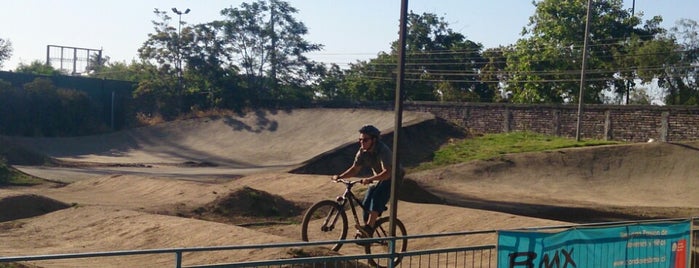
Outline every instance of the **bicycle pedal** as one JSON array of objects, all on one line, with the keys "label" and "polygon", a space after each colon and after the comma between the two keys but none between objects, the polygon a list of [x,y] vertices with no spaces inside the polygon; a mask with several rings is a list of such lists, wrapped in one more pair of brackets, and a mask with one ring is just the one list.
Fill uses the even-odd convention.
[{"label": "bicycle pedal", "polygon": [[[370,245],[371,242],[358,241],[354,244],[365,247],[368,245]],[[355,241],[357,239],[361,239],[366,238],[360,233],[356,233],[354,237]]]},{"label": "bicycle pedal", "polygon": [[[360,233],[363,238],[367,238],[372,237],[372,233],[368,231],[370,230],[365,229],[365,227],[360,225],[355,225],[355,229],[356,228],[358,233]],[[372,232],[374,231],[372,230],[371,230]]]}]

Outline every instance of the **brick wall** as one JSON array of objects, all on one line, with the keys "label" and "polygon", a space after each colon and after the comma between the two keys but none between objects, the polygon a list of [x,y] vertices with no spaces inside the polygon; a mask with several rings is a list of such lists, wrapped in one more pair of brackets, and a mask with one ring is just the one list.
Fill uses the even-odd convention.
[{"label": "brick wall", "polygon": [[[578,114],[578,105],[530,105],[495,103],[451,103],[429,102],[406,102],[403,110],[429,112],[477,133],[499,133],[513,131],[529,131],[546,134],[569,137],[576,137]],[[602,139],[624,141],[646,141],[652,138],[659,141],[678,141],[699,139],[699,107],[671,106],[640,106],[631,105],[627,106],[609,105],[585,105],[581,122],[581,139]]]}]

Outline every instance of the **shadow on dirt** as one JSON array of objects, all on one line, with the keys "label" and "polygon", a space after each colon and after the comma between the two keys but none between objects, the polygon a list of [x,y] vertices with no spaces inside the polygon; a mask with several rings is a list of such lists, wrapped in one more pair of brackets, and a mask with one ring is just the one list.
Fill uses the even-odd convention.
[{"label": "shadow on dirt", "polygon": [[636,206],[632,207],[610,206],[592,206],[588,207],[566,206],[512,202],[489,200],[460,196],[453,198],[444,198],[444,202],[448,205],[506,213],[516,215],[546,219],[582,224],[587,223],[612,222],[620,221],[641,220],[683,218],[691,217],[699,213],[699,209],[695,208],[678,208],[658,207]]},{"label": "shadow on dirt", "polygon": [[[469,136],[468,131],[440,118],[431,119],[412,125],[403,127],[399,144],[400,151],[399,152],[400,161],[404,167],[413,167],[423,162],[432,160],[435,152],[442,146],[456,139],[463,139]],[[359,147],[355,141],[341,146],[333,150],[327,152],[307,161],[301,166],[289,172],[291,173],[300,174],[311,174],[328,175],[341,173],[347,169],[352,163]],[[386,143],[391,148],[393,144],[393,132],[382,134],[382,142]]]},{"label": "shadow on dirt", "polygon": [[0,198],[0,222],[10,221],[19,219],[28,218],[45,214],[59,210],[71,207],[71,205],[46,197],[32,194],[21,194],[19,195],[13,195]]}]

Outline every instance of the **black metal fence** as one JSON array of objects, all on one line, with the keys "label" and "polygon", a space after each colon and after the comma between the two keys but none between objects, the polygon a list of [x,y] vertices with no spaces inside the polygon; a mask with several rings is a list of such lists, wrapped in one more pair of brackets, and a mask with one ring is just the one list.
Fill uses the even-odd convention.
[{"label": "black metal fence", "polygon": [[[239,245],[212,247],[182,248],[102,252],[25,256],[10,256],[0,257],[0,264],[17,262],[46,267],[120,267],[119,263],[128,259],[132,263],[139,256],[150,256],[143,258],[140,267],[159,267],[168,266],[197,268],[231,267],[376,267],[370,264],[369,259],[375,260],[383,267],[497,267],[497,245],[490,243],[479,245],[467,245],[441,248],[434,246],[427,248],[413,248],[409,246],[416,241],[425,239],[438,246],[440,238],[455,241],[478,235],[478,241],[497,241],[497,230],[486,231],[458,232],[434,234],[413,235],[400,238],[408,240],[408,251],[400,253],[363,254],[359,252],[351,252],[347,255],[333,254],[314,256],[308,253],[309,249],[337,243],[337,241],[303,242],[253,245]],[[194,253],[213,254],[217,252],[242,251],[254,256],[254,253],[270,249],[298,252],[297,256],[274,259],[245,260],[220,263],[193,263],[186,259]],[[634,224],[655,221],[629,221],[578,225],[542,227],[522,229],[551,230],[590,226],[609,226],[627,224]],[[698,268],[695,244],[699,239],[699,231],[695,226],[699,218],[692,218],[692,239],[690,247],[690,267]],[[155,256],[171,255],[170,264],[166,265],[162,262],[154,263]],[[347,240],[347,244],[378,240],[377,239]],[[391,261],[400,256],[400,261],[396,266]]]}]

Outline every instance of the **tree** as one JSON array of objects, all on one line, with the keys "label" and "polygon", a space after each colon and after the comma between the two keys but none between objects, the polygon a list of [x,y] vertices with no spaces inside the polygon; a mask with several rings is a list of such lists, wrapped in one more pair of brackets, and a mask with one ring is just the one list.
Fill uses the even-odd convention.
[{"label": "tree", "polygon": [[[482,45],[466,39],[463,34],[453,31],[443,17],[430,13],[417,14],[410,12],[407,18],[405,90],[407,100],[478,101],[492,101],[493,92],[484,84],[479,82],[478,74],[485,61],[481,56]],[[359,100],[392,100],[395,89],[396,73],[399,45],[398,41],[393,41],[390,53],[379,53],[376,58],[365,62],[359,62],[351,66],[346,77],[347,81],[345,87],[349,92],[349,96],[359,97]]]},{"label": "tree", "polygon": [[666,53],[661,55],[667,55],[676,60],[663,65],[662,72],[657,77],[659,81],[659,85],[667,89],[667,95],[665,101],[668,104],[681,105],[699,105],[699,22],[692,20],[684,19],[677,22],[676,26],[672,28],[670,33],[667,39],[673,41],[674,46],[668,45],[670,50],[666,49]]},{"label": "tree", "polygon": [[226,47],[242,70],[247,88],[261,90],[261,95],[266,98],[284,98],[292,96],[289,91],[305,88],[308,76],[316,77],[311,71],[316,69],[316,64],[308,59],[304,54],[322,49],[322,45],[308,42],[303,37],[308,31],[307,27],[292,16],[297,10],[284,1],[276,0],[259,0],[249,3],[244,3],[238,8],[227,8],[221,11],[226,20],[214,22],[222,28]]},{"label": "tree", "polygon": [[19,73],[24,73],[38,75],[45,75],[52,76],[65,74],[49,65],[37,60],[36,60],[27,65],[20,63],[18,67],[14,70]]},{"label": "tree", "polygon": [[500,46],[501,47],[487,49],[482,53],[485,63],[480,72],[479,78],[481,83],[491,92],[493,101],[501,102],[509,100],[509,94],[503,90],[506,84],[508,78],[506,70],[506,54],[513,48]]},{"label": "tree", "polygon": [[342,90],[342,84],[345,79],[345,73],[338,65],[333,63],[329,68],[322,66],[318,73],[322,77],[319,81],[315,86],[314,92],[318,95],[320,99],[331,100],[335,100],[348,99],[348,97],[344,95],[346,92]]},{"label": "tree", "polygon": [[142,96],[146,99],[150,99],[155,102],[154,105],[164,116],[173,116],[188,111],[182,102],[185,97],[184,83],[180,80],[179,71],[176,67],[181,57],[186,57],[186,53],[189,51],[188,46],[191,36],[189,27],[185,27],[180,34],[176,28],[170,25],[171,17],[167,15],[167,12],[155,9],[154,13],[160,20],[153,21],[155,33],[148,34],[148,38],[138,51],[141,59],[145,62],[152,64],[155,68],[147,68],[149,80],[144,80],[140,82],[135,92],[136,97]]},{"label": "tree", "polygon": [[340,95],[347,96],[350,100],[363,101],[369,101],[374,100],[387,101],[395,99],[394,94],[396,86],[395,75],[395,71],[397,64],[397,56],[392,54],[382,52],[378,54],[377,58],[366,61],[359,61],[351,65],[344,76],[344,81],[341,87],[344,92]]},{"label": "tree", "polygon": [[0,38],[0,68],[3,67],[3,62],[10,58],[13,50],[12,47],[11,41]]},{"label": "tree", "polygon": [[88,63],[86,69],[88,75],[93,74],[91,73],[99,72],[105,67],[109,64],[110,57],[108,56],[103,56],[100,51],[100,53],[98,54],[90,54],[88,58]]},{"label": "tree", "polygon": [[[513,93],[512,101],[530,103],[549,103],[578,102],[579,83],[586,16],[587,1],[581,0],[564,1],[560,0],[544,0],[534,3],[536,10],[527,27],[522,32],[523,38],[517,41],[512,52],[507,54],[507,69],[511,77],[506,88]],[[589,42],[590,46],[586,78],[584,103],[600,103],[602,99],[602,91],[613,87],[620,76],[625,81],[635,79],[635,69],[630,69],[627,60],[630,53],[629,43],[635,40],[639,42],[652,39],[663,31],[658,25],[662,18],[656,17],[640,28],[640,19],[622,8],[624,3],[620,0],[593,1],[591,12]]]},{"label": "tree", "polygon": [[[409,66],[406,78],[424,84],[421,88],[428,90],[437,100],[452,101],[492,101],[492,93],[478,80],[478,74],[485,62],[481,55],[482,45],[467,39],[463,34],[453,31],[443,17],[439,17],[430,13],[424,13],[420,15],[410,13],[408,17],[408,38],[406,42],[406,47],[408,55],[406,62]],[[398,46],[397,40],[393,45],[393,50],[397,52]],[[428,96],[424,93],[420,96],[424,99]]]},{"label": "tree", "polygon": [[240,108],[250,96],[247,91],[240,86],[239,67],[231,60],[232,56],[227,48],[220,23],[214,22],[192,26],[192,40],[185,58],[186,66],[185,78],[188,86],[188,92],[197,109],[218,108]]},{"label": "tree", "polygon": [[[161,71],[168,74],[172,77],[177,75],[175,67],[179,58],[178,54],[188,50],[180,48],[186,43],[182,41],[176,28],[170,25],[171,17],[167,15],[167,12],[155,9],[154,14],[160,19],[152,22],[154,26],[155,33],[148,34],[148,38],[138,51],[139,56],[142,60],[149,61],[158,66]],[[187,33],[187,27],[182,31]]]},{"label": "tree", "polygon": [[151,69],[155,70],[157,67],[145,61],[132,61],[131,63],[121,62],[108,63],[95,69],[88,75],[91,77],[96,78],[127,81],[138,82],[150,79],[155,79],[148,74],[156,72],[151,70]]}]

